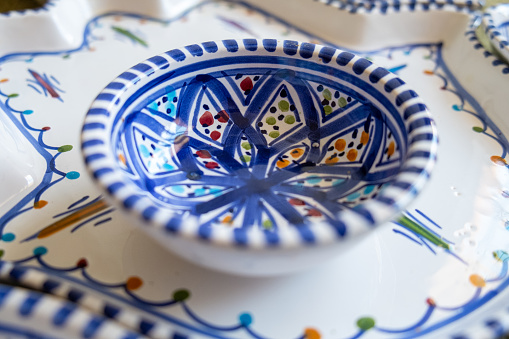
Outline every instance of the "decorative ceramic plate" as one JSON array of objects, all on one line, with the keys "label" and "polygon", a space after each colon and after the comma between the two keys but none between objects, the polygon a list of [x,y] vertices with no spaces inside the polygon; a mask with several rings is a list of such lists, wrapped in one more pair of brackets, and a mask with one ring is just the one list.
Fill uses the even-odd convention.
[{"label": "decorative ceramic plate", "polygon": [[[415,8],[355,14],[309,0],[238,2],[227,1],[115,2],[80,1],[53,1],[44,11],[15,13],[0,20],[0,31],[20,33],[7,35],[0,48],[0,128],[0,175],[3,187],[0,191],[1,257],[30,272],[16,280],[20,284],[65,297],[150,337],[200,338],[408,338],[415,337],[446,338],[495,338],[509,327],[507,307],[509,235],[506,224],[509,218],[509,183],[507,158],[509,68],[485,51],[474,36],[475,15],[461,9],[456,11]],[[313,42],[355,52],[396,73],[425,100],[436,121],[440,139],[437,164],[428,185],[398,223],[387,223],[346,253],[303,273],[273,278],[243,278],[206,270],[178,259],[132,225],[130,218],[107,204],[86,173],[78,145],[82,121],[92,100],[110,81],[132,65],[167,50],[203,41],[248,38],[268,38]],[[77,300],[64,292],[73,287],[89,297]],[[47,281],[59,281],[62,289],[43,288]],[[19,25],[32,28],[15,31]]]},{"label": "decorative ceramic plate", "polygon": [[486,10],[483,16],[483,27],[492,45],[501,56],[509,63],[509,4],[499,4],[486,9]]}]

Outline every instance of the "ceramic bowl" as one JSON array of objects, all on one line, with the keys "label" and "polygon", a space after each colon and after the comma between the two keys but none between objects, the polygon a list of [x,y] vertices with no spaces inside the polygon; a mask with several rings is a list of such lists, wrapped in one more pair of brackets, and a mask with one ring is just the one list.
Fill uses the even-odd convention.
[{"label": "ceramic bowl", "polygon": [[288,41],[244,39],[194,44],[153,57],[133,67],[116,78],[98,95],[87,114],[82,130],[82,148],[87,168],[115,204],[135,215],[139,225],[175,253],[203,266],[228,272],[249,275],[268,275],[291,272],[311,266],[330,258],[376,226],[395,216],[416,196],[428,179],[435,160],[437,144],[436,129],[427,109],[415,92],[397,76],[351,53],[314,44]]},{"label": "ceramic bowl", "polygon": [[498,4],[498,5],[490,7],[486,10],[483,16],[482,23],[485,32],[489,39],[491,44],[498,54],[505,59],[506,62],[509,62],[509,4]]}]

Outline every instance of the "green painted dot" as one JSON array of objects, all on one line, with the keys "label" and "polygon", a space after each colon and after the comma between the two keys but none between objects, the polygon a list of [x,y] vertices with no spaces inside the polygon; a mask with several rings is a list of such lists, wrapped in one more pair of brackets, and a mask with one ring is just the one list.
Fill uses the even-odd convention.
[{"label": "green painted dot", "polygon": [[189,291],[185,289],[181,289],[174,292],[173,297],[174,300],[178,302],[184,301],[188,299],[190,297],[190,293]]},{"label": "green painted dot", "polygon": [[375,321],[373,318],[367,317],[363,317],[365,318],[361,318],[357,321],[357,325],[361,330],[366,331],[374,327],[375,325]]},{"label": "green painted dot", "polygon": [[240,324],[247,327],[248,326],[252,324],[253,320],[251,315],[247,313],[243,313],[239,315],[239,320]]},{"label": "green painted dot", "polygon": [[332,113],[332,107],[328,105],[324,106],[324,111],[326,115],[328,115]]},{"label": "green painted dot", "polygon": [[269,136],[272,138],[276,138],[280,136],[280,133],[277,131],[273,131],[269,133]]},{"label": "green painted dot", "polygon": [[33,254],[37,256],[43,255],[47,253],[47,248],[46,248],[42,246],[40,247],[38,247],[33,250]]},{"label": "green painted dot", "polygon": [[5,252],[3,251],[5,250],[0,249],[0,258],[2,258]]},{"label": "green painted dot", "polygon": [[57,150],[59,152],[64,153],[62,152],[67,152],[73,149],[73,146],[71,145],[62,145],[64,146],[60,146]]},{"label": "green painted dot", "polygon": [[347,105],[347,101],[344,97],[340,97],[342,98],[339,98],[338,103],[338,105],[342,108],[346,106]]},{"label": "green painted dot", "polygon": [[10,242],[16,239],[15,235],[12,233],[5,233],[4,235],[3,233],[1,240],[2,238],[2,241],[6,242]]},{"label": "green painted dot", "polygon": [[279,109],[283,112],[285,112],[289,111],[289,106],[290,108],[289,102],[285,100],[280,100],[282,101],[279,101],[278,105]]},{"label": "green painted dot", "polygon": [[484,130],[483,128],[479,127],[478,128],[477,126],[472,128],[473,130],[474,131],[478,133],[482,133]]},{"label": "green painted dot", "polygon": [[269,118],[265,118],[267,119],[265,120],[267,124],[271,125],[275,125],[277,121],[274,117],[267,117]]},{"label": "green painted dot", "polygon": [[287,115],[286,117],[285,115],[284,122],[287,124],[291,124],[295,123],[296,120],[294,116],[292,115]]},{"label": "green painted dot", "polygon": [[19,96],[19,94],[15,93],[8,95],[8,98],[15,98]]},{"label": "green painted dot", "polygon": [[241,157],[241,161],[247,163],[251,161],[251,156],[245,155]]},{"label": "green painted dot", "polygon": [[33,110],[26,110],[22,112],[23,114],[28,115],[32,114],[33,112]]},{"label": "green painted dot", "polygon": [[241,145],[241,147],[245,149],[246,150],[250,150],[252,147],[250,143],[248,142],[243,142]]},{"label": "green painted dot", "polygon": [[262,224],[263,228],[268,229],[272,229],[273,225],[272,221],[269,219],[268,219],[264,221],[263,222]]},{"label": "green painted dot", "polygon": [[325,89],[322,93],[323,97],[327,100],[331,100],[332,99],[332,95],[329,89]]},{"label": "green painted dot", "polygon": [[80,173],[75,171],[71,171],[66,174],[66,178],[71,179],[69,180],[74,180],[79,178],[80,177]]},{"label": "green painted dot", "polygon": [[455,104],[455,105],[452,106],[453,109],[457,111],[461,111],[462,110],[462,106],[461,108],[460,106]]}]

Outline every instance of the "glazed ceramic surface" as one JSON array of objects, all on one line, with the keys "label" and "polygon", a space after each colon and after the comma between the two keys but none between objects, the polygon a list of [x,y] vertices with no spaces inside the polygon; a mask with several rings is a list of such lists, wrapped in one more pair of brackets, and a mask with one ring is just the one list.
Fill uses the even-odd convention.
[{"label": "glazed ceramic surface", "polygon": [[[2,171],[14,179],[3,184],[0,224],[2,260],[16,263],[2,271],[2,280],[50,293],[110,319],[124,327],[150,337],[203,338],[413,338],[495,338],[509,327],[507,304],[509,234],[507,229],[509,185],[506,163],[509,126],[507,119],[509,68],[483,49],[474,36],[475,14],[462,10],[409,9],[352,13],[314,1],[259,1],[251,3],[223,1],[189,2],[100,2],[84,1],[55,1],[44,11],[11,14],[0,21],[2,32],[22,24],[32,30],[20,30],[16,40],[11,33],[0,46],[1,127],[11,132],[0,137],[15,146],[1,146]],[[132,224],[134,219],[108,203],[86,172],[80,149],[81,124],[93,100],[112,79],[139,62],[178,47],[204,42],[249,38],[293,40],[337,47],[363,56],[396,74],[418,93],[433,114],[440,136],[437,162],[427,186],[397,222],[386,223],[342,255],[303,273],[273,278],[242,278],[207,270],[176,257]],[[81,298],[67,292],[70,288],[80,292]],[[40,324],[36,317],[24,321]]]},{"label": "glazed ceramic surface", "polygon": [[486,34],[489,38],[492,45],[506,61],[509,62],[509,5],[505,4],[498,4],[487,9],[483,16],[483,24]]},{"label": "glazed ceramic surface", "polygon": [[[149,223],[162,230],[155,234],[158,239],[169,233],[177,238],[167,242],[167,247],[198,263],[225,271],[252,275],[286,273],[309,264],[314,266],[335,254],[328,251],[307,259],[306,254],[323,244],[330,244],[374,228],[402,209],[418,193],[429,176],[436,157],[437,139],[435,126],[425,106],[414,91],[388,71],[350,53],[322,46],[288,40],[229,40],[191,45],[153,57],[127,70],[114,80],[97,96],[84,121],[82,147],[85,161],[105,191],[111,193],[119,206],[136,212],[145,225]],[[214,255],[212,251],[221,251],[225,247],[225,255]],[[258,251],[247,251],[246,247],[257,247]]]}]

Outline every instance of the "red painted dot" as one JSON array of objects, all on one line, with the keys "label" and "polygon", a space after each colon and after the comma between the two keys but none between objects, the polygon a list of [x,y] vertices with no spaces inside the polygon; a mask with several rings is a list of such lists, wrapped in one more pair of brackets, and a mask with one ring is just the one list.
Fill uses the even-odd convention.
[{"label": "red painted dot", "polygon": [[435,301],[431,298],[428,298],[427,297],[426,302],[429,306],[434,306],[432,307],[436,306],[436,305]]},{"label": "red painted dot", "polygon": [[51,128],[47,126],[45,127],[43,127],[42,130],[45,131],[52,129]]},{"label": "red painted dot", "polygon": [[208,162],[204,165],[208,168],[211,169],[219,168],[219,167],[218,163],[214,162]]},{"label": "red painted dot", "polygon": [[210,137],[214,140],[218,140],[221,136],[221,133],[217,131],[214,131],[210,133]]},{"label": "red painted dot", "polygon": [[206,158],[211,158],[211,154],[206,150],[200,150],[196,152],[196,155],[201,158],[208,159]]},{"label": "red painted dot", "polygon": [[214,124],[214,119],[210,111],[205,111],[199,119],[199,123],[204,127],[206,127],[210,126]]},{"label": "red painted dot", "polygon": [[76,265],[79,268],[84,268],[88,266],[88,263],[86,259],[83,258],[79,260]]},{"label": "red painted dot", "polygon": [[240,83],[240,87],[244,92],[249,91],[253,89],[253,83],[250,77],[247,77]]},{"label": "red painted dot", "polygon": [[291,205],[298,206],[304,206],[305,204],[305,202],[299,199],[293,198],[289,200],[289,202]]},{"label": "red painted dot", "polygon": [[219,117],[218,120],[220,123],[224,123],[228,122],[229,118],[229,117],[228,113],[224,110],[223,110],[219,112],[218,113]]},{"label": "red painted dot", "polygon": [[322,216],[322,213],[319,211],[315,209],[312,209],[308,210],[307,216],[317,217]]}]

